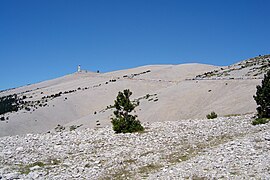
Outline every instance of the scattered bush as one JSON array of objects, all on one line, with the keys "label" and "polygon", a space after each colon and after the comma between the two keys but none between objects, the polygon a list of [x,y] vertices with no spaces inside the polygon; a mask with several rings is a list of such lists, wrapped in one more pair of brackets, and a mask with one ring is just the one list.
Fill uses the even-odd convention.
[{"label": "scattered bush", "polygon": [[65,130],[65,127],[59,124],[55,127],[55,131],[57,132],[61,132]]},{"label": "scattered bush", "polygon": [[252,125],[265,124],[269,122],[270,120],[270,119],[266,118],[256,118],[256,119],[252,121]]},{"label": "scattered bush", "polygon": [[19,107],[18,104],[20,103],[18,102],[19,100],[16,94],[13,95],[11,95],[0,97],[0,115],[3,114],[8,113],[6,112],[18,111]]},{"label": "scattered bush", "polygon": [[262,83],[261,87],[259,84],[256,88],[257,88],[256,96],[253,96],[258,106],[257,108],[258,118],[270,118],[270,71],[268,71],[267,74],[264,75],[264,80],[263,78]]},{"label": "scattered bush", "polygon": [[[70,126],[70,131],[71,131],[75,130],[83,125],[83,124],[79,125],[74,125]],[[63,131],[65,129],[64,127]]]},{"label": "scattered bush", "polygon": [[78,128],[77,127],[76,125],[72,125],[71,127],[70,125],[70,131],[72,131]]},{"label": "scattered bush", "polygon": [[116,109],[114,112],[115,117],[113,118],[111,118],[113,127],[113,130],[117,133],[130,133],[139,131],[143,131],[144,129],[139,120],[135,119],[138,117],[135,115],[131,115],[130,113],[134,110],[136,106],[129,99],[132,94],[132,92],[128,89],[127,89],[122,92],[119,92],[117,98],[116,98],[114,106]]},{"label": "scattered bush", "polygon": [[211,114],[206,115],[207,119],[213,119],[217,118],[217,115],[214,111],[210,113]]}]

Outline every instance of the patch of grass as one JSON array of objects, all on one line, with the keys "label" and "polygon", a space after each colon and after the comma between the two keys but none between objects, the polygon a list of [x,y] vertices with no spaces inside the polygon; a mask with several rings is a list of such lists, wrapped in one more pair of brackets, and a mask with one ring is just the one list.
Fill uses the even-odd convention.
[{"label": "patch of grass", "polygon": [[[198,152],[194,149],[190,147],[189,150],[185,151],[187,150],[184,150],[180,152],[179,151],[172,153],[166,157],[165,157],[169,163],[174,164],[180,163],[181,162],[186,161],[193,157],[197,155]],[[184,152],[186,153],[183,153]]]},{"label": "patch of grass", "polygon": [[137,161],[134,159],[126,159],[128,160],[124,160],[123,163],[129,163],[127,164],[135,163]]},{"label": "patch of grass", "polygon": [[42,162],[38,161],[36,162],[30,165],[32,165],[32,167],[36,166],[43,167],[46,165]]},{"label": "patch of grass", "polygon": [[142,174],[149,174],[149,173],[157,170],[161,168],[162,166],[158,164],[149,164],[145,166],[139,168],[139,173]]},{"label": "patch of grass", "polygon": [[191,179],[194,180],[207,180],[209,178],[199,176],[197,175],[192,175]]},{"label": "patch of grass", "polygon": [[214,137],[208,140],[208,142],[204,142],[198,143],[193,147],[189,145],[185,146],[180,149],[165,156],[164,159],[165,160],[171,164],[176,164],[180,163],[184,161],[187,161],[192,158],[198,155],[198,153],[203,151],[204,149],[219,146],[217,145],[222,144],[228,142],[232,138],[226,135],[220,135],[222,136]]},{"label": "patch of grass", "polygon": [[239,172],[235,171],[231,171],[230,174],[234,176],[238,176],[239,174]]},{"label": "patch of grass", "polygon": [[22,174],[26,174],[26,175],[30,173],[31,172],[31,168],[35,166],[38,166],[42,168],[42,167],[54,165],[58,165],[62,162],[60,160],[56,159],[49,159],[47,163],[46,163],[39,161],[29,164],[25,165],[21,164],[20,163],[18,171]]},{"label": "patch of grass", "polygon": [[28,175],[31,171],[30,172],[30,168],[26,166],[27,167],[21,166],[19,168],[19,172],[22,174]]},{"label": "patch of grass", "polygon": [[188,155],[182,155],[184,156],[180,156],[179,159],[179,160],[184,161],[186,161],[190,159],[192,157]]},{"label": "patch of grass", "polygon": [[48,162],[49,163],[45,165],[58,165],[62,162],[60,160],[56,159],[49,159]]},{"label": "patch of grass", "polygon": [[30,168],[36,166],[43,167],[47,164],[42,163],[44,162],[38,161],[36,162],[35,162],[31,164],[25,165],[26,166],[22,165],[19,165],[19,172],[22,174],[26,174],[26,175],[30,173],[31,172]]},{"label": "patch of grass", "polygon": [[256,118],[256,119],[252,121],[252,125],[266,124],[267,123],[270,121],[270,118]]},{"label": "patch of grass", "polygon": [[107,180],[115,179],[119,180],[123,180],[130,179],[132,176],[131,172],[127,170],[123,169],[119,169],[118,171],[114,173],[110,172],[108,173],[110,174],[104,177],[102,177],[102,179]]},{"label": "patch of grass", "polygon": [[155,153],[152,151],[148,151],[146,152],[141,154],[140,157],[147,156],[149,154]]},{"label": "patch of grass", "polygon": [[[134,132],[137,134],[144,134],[150,132],[146,130],[142,131]],[[146,128],[144,129],[148,129],[150,128]]]},{"label": "patch of grass", "polygon": [[224,115],[224,117],[230,117],[241,116],[241,114],[226,114],[228,115]]}]

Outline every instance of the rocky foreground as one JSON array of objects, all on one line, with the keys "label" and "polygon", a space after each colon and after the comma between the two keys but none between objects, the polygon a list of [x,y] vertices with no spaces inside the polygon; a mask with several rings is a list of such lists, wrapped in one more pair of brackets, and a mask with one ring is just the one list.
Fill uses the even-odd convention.
[{"label": "rocky foreground", "polygon": [[145,124],[146,131],[142,133],[126,134],[114,134],[110,127],[95,129],[77,130],[43,134],[29,134],[24,136],[0,137],[0,179],[186,179],[270,179],[270,124],[254,126],[251,123],[253,115],[240,116],[222,117],[212,120],[203,119],[199,120],[182,120],[180,121]]}]

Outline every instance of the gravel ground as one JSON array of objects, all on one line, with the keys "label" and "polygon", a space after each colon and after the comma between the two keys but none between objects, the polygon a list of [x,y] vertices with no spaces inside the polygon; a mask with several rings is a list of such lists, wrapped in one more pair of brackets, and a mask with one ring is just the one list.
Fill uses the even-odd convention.
[{"label": "gravel ground", "polygon": [[146,131],[141,133],[125,134],[114,134],[110,127],[59,132],[43,134],[30,134],[23,136],[18,136],[4,137],[0,138],[0,179],[270,179],[270,124],[254,126],[251,125],[252,115],[243,115],[245,116],[221,117],[211,120],[204,119],[184,120],[169,122],[157,122],[149,124],[145,123]]}]

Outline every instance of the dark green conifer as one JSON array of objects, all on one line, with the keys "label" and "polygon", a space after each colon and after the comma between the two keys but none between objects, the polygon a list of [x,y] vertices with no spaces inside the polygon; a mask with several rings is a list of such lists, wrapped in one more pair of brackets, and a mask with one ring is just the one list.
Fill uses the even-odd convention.
[{"label": "dark green conifer", "polygon": [[119,92],[117,98],[116,98],[114,106],[116,109],[114,112],[115,117],[113,119],[112,117],[113,130],[117,133],[130,133],[139,131],[143,131],[144,129],[139,120],[135,119],[138,117],[136,115],[132,115],[130,114],[135,108],[135,104],[132,103],[129,98],[132,94],[132,92],[128,89],[127,89],[122,92]]},{"label": "dark green conifer", "polygon": [[258,114],[258,118],[270,118],[270,70],[264,75],[264,79],[262,80],[262,84],[257,86],[257,89],[256,96],[254,96],[254,98],[258,106],[257,109]]}]

